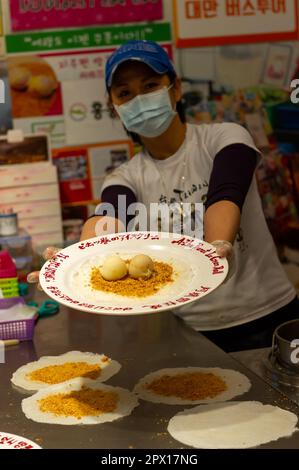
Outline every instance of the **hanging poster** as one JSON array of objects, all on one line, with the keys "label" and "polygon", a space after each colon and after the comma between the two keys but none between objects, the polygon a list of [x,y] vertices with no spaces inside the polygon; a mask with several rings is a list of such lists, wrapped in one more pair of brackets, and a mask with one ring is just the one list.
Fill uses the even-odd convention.
[{"label": "hanging poster", "polygon": [[11,0],[10,5],[11,23],[12,31],[39,30],[44,29],[59,28],[76,27],[122,23],[133,23],[137,22],[158,20],[163,18],[163,4],[162,0],[123,0],[119,1],[111,0],[57,0],[53,1],[45,0]]},{"label": "hanging poster", "polygon": [[36,117],[58,115],[62,114],[61,85],[55,72],[48,62],[41,57],[28,55],[23,57],[12,57],[8,58],[9,78],[12,98],[13,114],[14,118]]},{"label": "hanging poster", "polygon": [[[104,89],[104,72],[106,60],[121,41],[133,38],[144,38],[159,41],[172,58],[171,35],[169,22],[156,25],[138,25],[82,30],[58,31],[53,32],[10,35],[6,37],[10,83],[13,105],[13,112],[15,127],[20,128],[26,133],[45,132],[50,134],[52,147],[56,148],[65,145],[73,145],[128,138],[117,121],[112,121],[106,110],[106,99]],[[84,126],[82,131],[82,122],[75,119],[83,119],[91,127]],[[85,85],[90,81],[90,89]],[[74,96],[79,98],[74,101]]]},{"label": "hanging poster", "polygon": [[177,47],[192,47],[247,43],[281,40],[294,40],[298,38],[298,5],[297,0],[269,0],[265,1],[253,0],[226,0],[216,1],[194,0],[173,0],[176,42]]},{"label": "hanging poster", "polygon": [[10,91],[12,104],[12,112],[14,120],[14,127],[22,129],[26,133],[45,132],[49,134],[51,139],[51,144],[54,146],[64,144],[64,120],[62,104],[61,85],[59,78],[51,65],[43,57],[35,55],[9,56],[7,60],[8,66]]}]

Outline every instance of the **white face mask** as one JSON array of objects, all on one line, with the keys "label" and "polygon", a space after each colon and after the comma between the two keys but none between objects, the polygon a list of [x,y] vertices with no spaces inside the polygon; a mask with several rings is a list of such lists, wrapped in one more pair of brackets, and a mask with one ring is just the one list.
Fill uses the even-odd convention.
[{"label": "white face mask", "polygon": [[164,87],[155,92],[138,95],[128,102],[121,105],[114,105],[125,127],[129,131],[145,137],[157,137],[167,130],[171,123],[176,113],[172,106],[168,91],[173,85],[169,87]]}]

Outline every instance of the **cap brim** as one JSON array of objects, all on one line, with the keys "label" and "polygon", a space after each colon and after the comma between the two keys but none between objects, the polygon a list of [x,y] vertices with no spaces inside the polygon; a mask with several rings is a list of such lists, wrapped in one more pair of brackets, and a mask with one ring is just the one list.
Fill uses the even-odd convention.
[{"label": "cap brim", "polygon": [[157,60],[153,60],[150,58],[141,57],[137,56],[133,56],[131,57],[127,57],[119,61],[113,68],[108,79],[107,84],[108,87],[111,87],[112,83],[113,77],[116,71],[121,64],[128,61],[137,61],[145,63],[147,65],[157,73],[159,74],[163,74],[169,72],[169,68],[165,66],[160,62]]}]

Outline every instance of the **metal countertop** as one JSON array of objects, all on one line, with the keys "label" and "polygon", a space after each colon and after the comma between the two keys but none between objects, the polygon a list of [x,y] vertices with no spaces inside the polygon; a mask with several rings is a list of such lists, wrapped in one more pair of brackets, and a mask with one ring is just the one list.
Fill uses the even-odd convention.
[{"label": "metal countertop", "polygon": [[[120,372],[109,380],[108,384],[132,389],[139,378],[152,371],[167,367],[197,366],[231,368],[244,373],[252,382],[252,388],[248,393],[234,400],[256,400],[280,406],[299,415],[299,408],[289,400],[240,363],[224,352],[200,334],[186,327],[183,322],[168,312],[130,317],[94,315],[74,310],[61,306],[60,313],[52,317],[40,319],[37,324],[33,342],[25,342],[6,349],[6,362],[0,365],[0,431],[11,433],[26,437],[36,442],[44,448],[83,448],[91,449],[136,448],[151,449],[166,448],[181,449],[186,447],[174,440],[167,432],[167,425],[170,418],[186,407],[155,404],[141,401],[131,415],[115,422],[92,426],[64,426],[36,423],[26,418],[21,411],[21,400],[28,395],[13,388],[10,382],[11,375],[18,367],[45,355],[57,355],[72,350],[89,351],[97,353],[104,353],[122,364]],[[299,431],[290,438],[286,438],[261,446],[261,448],[277,448],[284,449],[299,448]],[[44,294],[39,294],[38,302],[44,299]]]}]

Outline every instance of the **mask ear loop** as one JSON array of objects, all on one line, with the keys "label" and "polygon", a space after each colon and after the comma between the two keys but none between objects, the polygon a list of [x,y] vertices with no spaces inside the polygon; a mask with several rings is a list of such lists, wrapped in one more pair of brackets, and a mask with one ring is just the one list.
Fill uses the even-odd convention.
[{"label": "mask ear loop", "polygon": [[[164,88],[166,88],[168,92],[174,85],[174,83],[171,83],[167,88],[166,86],[162,88],[166,89]],[[176,107],[172,108],[175,113],[177,113],[176,104],[175,102],[175,106]],[[169,97],[170,103],[171,101]]]}]

